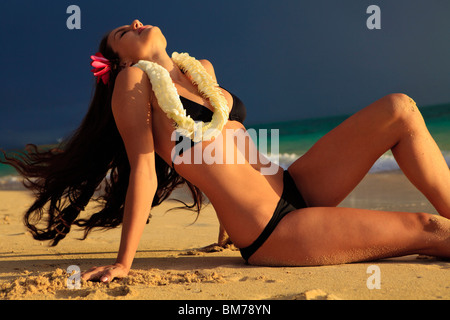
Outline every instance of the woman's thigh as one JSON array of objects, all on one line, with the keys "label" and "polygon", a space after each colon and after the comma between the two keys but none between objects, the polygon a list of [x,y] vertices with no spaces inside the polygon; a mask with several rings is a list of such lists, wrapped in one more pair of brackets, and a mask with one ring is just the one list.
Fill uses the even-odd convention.
[{"label": "woman's thigh", "polygon": [[424,213],[414,213],[379,211],[360,209],[333,207],[329,208],[321,207],[294,210],[282,219],[272,234],[249,260],[249,264],[262,265],[284,265],[288,266],[321,265],[346,263],[419,253],[425,243],[425,238],[431,240],[431,235],[425,235],[424,226],[432,216]]},{"label": "woman's thigh", "polygon": [[389,95],[377,101],[353,115],[324,136],[304,155],[293,163],[288,169],[302,195],[309,206],[336,206],[352,191],[368,172],[377,159],[396,144],[400,133],[396,131],[403,130],[395,125],[396,115],[394,111],[395,105],[401,103],[404,98],[399,98],[394,95]]}]

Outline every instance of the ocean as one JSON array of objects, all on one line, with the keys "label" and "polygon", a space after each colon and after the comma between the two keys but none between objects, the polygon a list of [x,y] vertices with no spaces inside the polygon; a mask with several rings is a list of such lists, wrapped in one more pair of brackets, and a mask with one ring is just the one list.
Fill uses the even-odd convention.
[{"label": "ocean", "polygon": [[[347,119],[350,115],[339,116],[291,121],[287,122],[271,123],[252,126],[257,132],[261,129],[279,129],[279,150],[278,154],[268,155],[269,159],[277,163],[284,168],[286,168],[302,155],[318,141],[321,137]],[[443,154],[447,162],[450,166],[450,104],[442,104],[440,105],[430,106],[419,108],[424,118],[428,128]],[[400,169],[390,151],[380,157],[381,158],[371,167],[370,173],[396,171]],[[270,139],[266,145],[270,146]]]},{"label": "ocean", "polygon": [[[278,129],[279,136],[278,137],[279,145],[277,154],[273,154],[268,150],[267,157],[286,169],[293,162],[302,155],[317,141],[324,135],[345,120],[349,116],[334,116],[328,117],[299,120],[284,122],[278,122],[247,126],[247,129],[254,129],[255,133],[263,132],[266,128],[269,133],[270,129]],[[428,128],[431,134],[436,141],[442,152],[447,162],[450,166],[450,103],[441,105],[429,106],[420,108]],[[21,179],[16,173],[14,169],[6,165],[0,164],[0,189],[21,189]],[[387,152],[374,164],[369,173],[397,171],[399,168],[391,153]],[[268,135],[268,140],[267,145],[271,146],[270,133]]]}]

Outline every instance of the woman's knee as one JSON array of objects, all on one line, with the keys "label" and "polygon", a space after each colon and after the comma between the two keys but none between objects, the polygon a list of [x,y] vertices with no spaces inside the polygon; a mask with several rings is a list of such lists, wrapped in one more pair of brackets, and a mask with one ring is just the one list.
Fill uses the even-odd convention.
[{"label": "woman's knee", "polygon": [[401,93],[394,93],[386,96],[382,99],[384,103],[382,105],[386,113],[391,119],[409,124],[413,120],[418,118],[422,118],[421,114],[415,102],[412,98],[405,94]]},{"label": "woman's knee", "polygon": [[421,218],[423,229],[422,253],[435,256],[442,257],[450,258],[450,220],[444,217],[436,215],[428,214],[424,214]]},{"label": "woman's knee", "polygon": [[425,213],[418,213],[420,221],[424,231],[430,234],[447,239],[450,237],[450,220],[444,217],[437,215]]},{"label": "woman's knee", "polygon": [[402,93],[393,93],[384,97],[378,101],[377,111],[381,117],[380,124],[386,125],[396,132],[402,135],[405,133],[411,134],[422,131],[426,128],[424,120],[414,100],[407,95]]}]

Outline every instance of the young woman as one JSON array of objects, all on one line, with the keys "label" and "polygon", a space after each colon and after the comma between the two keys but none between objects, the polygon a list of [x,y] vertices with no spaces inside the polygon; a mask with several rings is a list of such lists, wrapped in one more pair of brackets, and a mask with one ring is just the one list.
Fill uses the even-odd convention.
[{"label": "young woman", "polygon": [[[199,84],[192,81],[193,75],[167,54],[165,37],[157,26],[144,26],[137,19],[130,24],[112,30],[103,40],[93,64],[98,81],[91,107],[76,134],[58,150],[40,151],[33,147],[20,157],[8,157],[6,162],[12,164],[27,178],[28,186],[38,192],[36,201],[26,213],[24,221],[37,240],[52,240],[55,245],[68,233],[73,223],[86,229],[86,234],[94,227],[112,228],[122,223],[122,235],[117,259],[114,265],[93,268],[83,273],[83,279],[108,281],[128,274],[151,208],[167,198],[176,186],[186,183],[192,192],[194,203],[191,208],[201,209],[202,191],[213,205],[221,224],[248,263],[256,265],[295,266],[336,264],[413,254],[424,254],[450,258],[450,171],[440,151],[428,131],[421,115],[413,100],[404,94],[389,94],[349,118],[322,138],[303,156],[294,162],[286,171],[279,167],[269,174],[261,174],[268,165],[261,156],[252,161],[237,162],[178,161],[183,155],[192,160],[196,150],[204,151],[219,142],[222,147],[215,157],[242,152],[235,140],[228,141],[225,132],[244,133],[245,106],[237,97],[222,88],[212,93],[210,99],[199,93]],[[336,207],[359,183],[377,159],[391,149],[400,167],[413,184],[427,197],[441,216],[423,213],[390,212]],[[157,80],[149,81],[151,75],[136,63],[143,60],[155,63],[167,71],[184,108],[193,119],[212,123],[220,134],[211,139],[191,143],[179,153],[174,136],[174,116],[166,109],[162,96],[157,96],[156,92],[166,93]],[[106,175],[107,184],[102,198],[105,208],[86,219],[76,219]],[[206,60],[200,60],[201,65],[212,80],[216,80],[213,65]],[[49,219],[47,226],[39,229],[36,224],[45,216]],[[225,121],[215,111],[224,107],[227,114]],[[251,143],[247,140],[246,151],[252,149]],[[214,99],[223,102],[213,106]]]}]

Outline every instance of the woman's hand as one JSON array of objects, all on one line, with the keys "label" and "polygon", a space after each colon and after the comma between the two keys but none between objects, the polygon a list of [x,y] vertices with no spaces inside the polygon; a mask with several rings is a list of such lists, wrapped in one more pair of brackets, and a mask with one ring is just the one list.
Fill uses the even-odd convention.
[{"label": "woman's hand", "polygon": [[81,276],[83,280],[90,281],[98,281],[106,283],[111,281],[115,278],[122,278],[128,276],[129,269],[124,267],[120,264],[116,263],[117,264],[107,266],[97,267],[93,267],[87,271],[83,272]]}]

